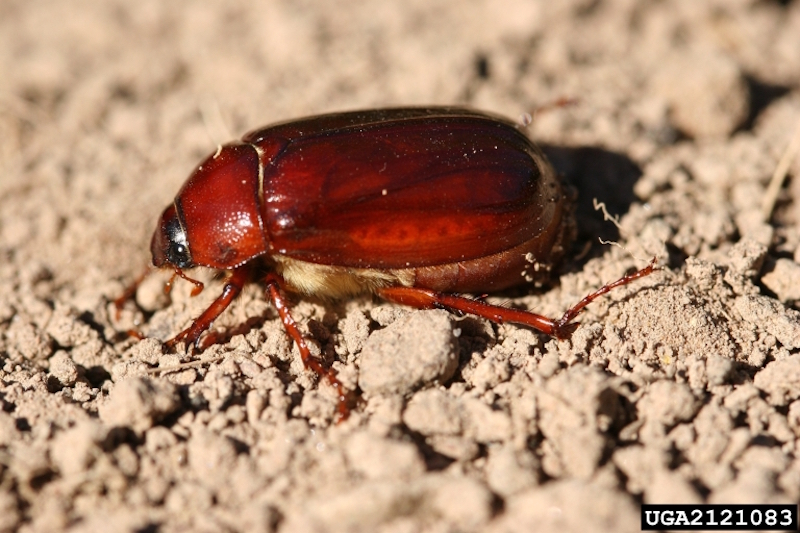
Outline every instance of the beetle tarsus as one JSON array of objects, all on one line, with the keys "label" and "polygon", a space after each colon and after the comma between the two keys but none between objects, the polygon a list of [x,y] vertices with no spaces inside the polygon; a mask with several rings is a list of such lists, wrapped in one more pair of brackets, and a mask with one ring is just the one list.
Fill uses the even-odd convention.
[{"label": "beetle tarsus", "polygon": [[585,307],[601,296],[620,286],[626,285],[636,280],[651,274],[657,269],[657,258],[653,257],[647,266],[631,274],[627,274],[615,281],[604,285],[595,291],[585,297],[575,305],[566,311],[564,315],[560,321],[565,325],[570,323],[582,312]]},{"label": "beetle tarsus", "polygon": [[562,322],[562,320],[558,320],[552,332],[552,336],[556,337],[559,340],[568,340],[581,324],[578,322]]},{"label": "beetle tarsus", "polygon": [[651,274],[657,269],[657,258],[653,257],[647,266],[630,274],[627,274],[615,281],[604,285],[581,300],[575,305],[566,311],[562,317],[554,325],[552,335],[561,340],[569,338],[578,327],[579,323],[573,322],[584,309],[588,305],[601,296],[620,286],[626,285],[636,280]]}]

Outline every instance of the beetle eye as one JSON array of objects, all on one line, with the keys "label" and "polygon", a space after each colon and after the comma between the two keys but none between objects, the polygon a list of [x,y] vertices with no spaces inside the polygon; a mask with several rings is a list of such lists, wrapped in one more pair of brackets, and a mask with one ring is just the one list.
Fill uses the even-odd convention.
[{"label": "beetle eye", "polygon": [[172,219],[166,229],[169,240],[169,246],[166,253],[168,262],[180,268],[189,268],[193,266],[186,235],[184,231],[176,219]]},{"label": "beetle eye", "polygon": [[178,243],[171,243],[168,253],[168,258],[169,262],[180,268],[188,268],[191,264],[191,260],[188,252],[188,248],[182,244]]}]

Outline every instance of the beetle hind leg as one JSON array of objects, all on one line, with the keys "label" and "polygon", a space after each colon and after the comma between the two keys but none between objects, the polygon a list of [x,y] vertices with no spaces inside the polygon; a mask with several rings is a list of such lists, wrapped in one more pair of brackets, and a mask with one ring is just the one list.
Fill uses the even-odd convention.
[{"label": "beetle hind leg", "polygon": [[382,288],[377,291],[378,295],[387,300],[412,307],[424,309],[443,308],[458,313],[464,313],[478,316],[496,323],[508,322],[527,325],[546,334],[555,336],[559,333],[557,321],[531,312],[489,304],[482,301],[446,293],[442,293],[431,290],[411,287],[395,287]]},{"label": "beetle hind leg", "polygon": [[579,325],[574,320],[588,304],[615,288],[652,274],[656,269],[656,259],[654,259],[644,268],[605,285],[585,297],[575,305],[566,311],[560,319],[555,320],[535,313],[489,304],[482,301],[421,288],[400,286],[386,287],[377,290],[377,294],[387,300],[409,306],[423,309],[442,308],[459,313],[472,314],[500,324],[507,322],[529,326],[541,332],[559,339],[568,339]]}]

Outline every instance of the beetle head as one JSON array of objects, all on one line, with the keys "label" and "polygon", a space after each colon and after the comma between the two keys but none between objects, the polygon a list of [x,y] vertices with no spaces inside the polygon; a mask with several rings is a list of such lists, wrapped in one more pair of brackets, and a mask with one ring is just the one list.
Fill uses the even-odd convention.
[{"label": "beetle head", "polygon": [[153,263],[156,267],[160,267],[167,263],[182,269],[192,267],[193,265],[186,234],[178,218],[176,209],[174,204],[166,208],[160,217],[158,226],[151,240],[151,251]]},{"label": "beetle head", "polygon": [[254,146],[246,144],[232,144],[221,147],[195,170],[176,197],[174,204],[163,212],[151,243],[151,252],[155,266],[162,266],[167,263],[182,269],[197,265],[221,269],[234,268],[267,251],[267,244],[262,231],[258,202],[258,188],[259,158]]}]

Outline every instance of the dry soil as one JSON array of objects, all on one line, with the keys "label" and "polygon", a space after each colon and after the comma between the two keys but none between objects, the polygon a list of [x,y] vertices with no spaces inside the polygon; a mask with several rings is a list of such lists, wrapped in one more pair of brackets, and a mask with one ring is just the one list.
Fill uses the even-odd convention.
[{"label": "dry soil", "polygon": [[[303,532],[638,531],[641,503],[756,503],[800,501],[800,166],[796,153],[785,162],[787,176],[771,205],[768,185],[800,124],[800,1],[757,0],[385,1],[244,1],[2,0],[0,15],[0,531],[262,531]],[[160,343],[188,324],[222,289],[212,272],[196,273],[209,284],[197,299],[181,281],[168,299],[161,290],[167,274],[151,276],[117,318],[110,303],[145,267],[155,219],[202,157],[254,127],[313,113],[394,105],[460,104],[516,118],[560,97],[577,98],[575,105],[536,114],[529,132],[578,192],[579,240],[549,286],[488,297],[556,317],[584,294],[657,256],[664,269],[591,305],[571,341],[556,341],[531,330],[433,311],[415,311],[366,298],[337,304],[297,299],[292,311],[316,349],[361,399],[346,422],[335,424],[336,393],[304,367],[258,284],[252,284],[216,325],[230,339],[199,353],[169,352]],[[620,219],[618,228],[591,207],[595,198]],[[125,333],[138,327],[148,338],[138,341]],[[598,236],[625,246],[599,245]]]}]

